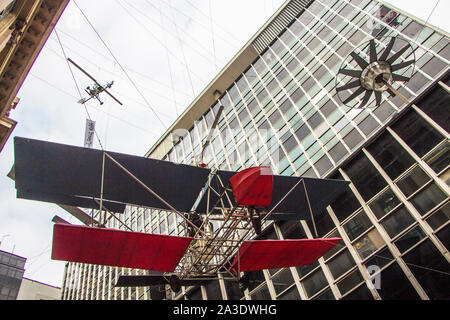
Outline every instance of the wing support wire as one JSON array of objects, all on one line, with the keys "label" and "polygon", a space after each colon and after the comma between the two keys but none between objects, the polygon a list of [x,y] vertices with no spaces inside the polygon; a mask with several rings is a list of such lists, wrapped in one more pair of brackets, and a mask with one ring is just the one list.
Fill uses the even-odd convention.
[{"label": "wing support wire", "polygon": [[[216,171],[212,172],[208,180],[207,190],[203,190],[202,194],[207,194],[207,212],[203,215],[203,219],[200,229],[205,232],[206,237],[202,238],[197,234],[194,236],[194,240],[190,245],[178,268],[175,272],[180,275],[181,279],[194,275],[213,275],[225,271],[235,278],[240,278],[240,249],[242,244],[247,240],[253,238],[256,234],[251,221],[254,209],[233,204],[230,193],[232,192],[229,182],[226,186]],[[278,202],[268,213],[263,212],[261,222],[265,222],[281,203],[298,187],[302,184],[304,189],[316,237],[318,237],[316,224],[313,213],[305,181],[302,177],[296,183]],[[213,193],[218,194],[211,182],[218,180],[219,196],[214,204],[210,203],[209,196]],[[232,273],[230,266],[230,258],[237,254],[238,264],[237,275]],[[213,231],[215,222],[219,224],[217,229]]]},{"label": "wing support wire", "polygon": [[[172,211],[176,214],[192,227],[195,229],[198,234],[204,237],[205,233],[188,219],[186,218],[184,214],[180,212],[171,205],[154,191],[144,183],[140,180],[121,164],[119,162],[106,152],[103,152],[104,156],[108,157],[108,158],[128,175],[148,191],[159,200],[163,203]],[[100,204],[100,209],[102,208],[102,204]]]},{"label": "wing support wire", "polygon": [[[226,266],[230,259],[238,250],[241,245],[251,234],[253,230],[250,218],[251,211],[247,208],[233,204],[232,199],[230,184],[225,184],[216,172],[212,172],[208,181],[207,190],[202,191],[208,195],[207,204],[207,212],[200,215],[204,218],[199,228],[206,233],[206,237],[201,238],[196,234],[185,255],[182,259],[176,272],[179,274],[181,279],[192,276],[203,275],[214,275],[220,272],[227,271],[233,278],[237,278]],[[210,193],[219,194],[219,196],[215,203],[210,203]],[[215,190],[212,182],[217,180],[219,191]]]}]

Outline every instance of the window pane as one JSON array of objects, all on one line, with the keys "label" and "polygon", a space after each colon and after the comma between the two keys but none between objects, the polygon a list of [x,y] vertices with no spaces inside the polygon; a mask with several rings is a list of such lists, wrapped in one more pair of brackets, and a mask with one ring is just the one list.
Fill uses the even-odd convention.
[{"label": "window pane", "polygon": [[270,300],[272,299],[266,284],[259,289],[253,293],[251,295],[252,300]]},{"label": "window pane", "polygon": [[291,272],[290,269],[284,269],[275,275],[272,279],[273,284],[275,291],[277,295],[285,290],[289,287],[294,283],[294,280]]},{"label": "window pane", "polygon": [[426,221],[434,230],[438,229],[441,226],[450,220],[450,206],[448,203],[442,207],[430,216]]},{"label": "window pane", "polygon": [[404,148],[402,148],[398,142],[394,140],[393,136],[387,132],[381,136],[373,143],[368,147],[368,150],[380,165],[392,179],[396,178],[414,163],[413,158],[408,154]]},{"label": "window pane", "polygon": [[342,295],[343,294],[344,294],[360,283],[364,280],[359,270],[355,270],[349,275],[337,284],[338,287]]},{"label": "window pane", "polygon": [[419,213],[423,215],[433,208],[445,199],[446,199],[446,196],[436,184],[432,182],[432,184],[428,186],[423,190],[421,191],[411,199],[411,201],[419,212]]},{"label": "window pane", "polygon": [[381,222],[382,225],[391,238],[392,238],[411,225],[415,222],[415,219],[413,218],[405,207],[403,207],[398,209]]},{"label": "window pane", "polygon": [[373,296],[367,286],[368,285],[363,284],[355,290],[353,291],[349,294],[342,298],[342,300],[373,300]]},{"label": "window pane", "polygon": [[294,285],[293,287],[281,295],[276,299],[280,300],[300,300],[300,296],[297,287]]},{"label": "window pane", "polygon": [[450,224],[443,228],[443,229],[436,233],[436,235],[438,238],[447,249],[447,251],[450,247]]},{"label": "window pane", "polygon": [[240,300],[244,295],[244,294],[239,288],[239,286],[237,282],[233,281],[228,281],[225,283],[226,293],[227,291],[227,296],[229,300]]},{"label": "window pane", "polygon": [[388,184],[387,183],[365,155],[361,153],[361,154],[354,159],[344,170],[349,176],[351,180],[361,195],[366,201],[373,197],[377,193],[384,187]]},{"label": "window pane", "polygon": [[448,132],[450,129],[450,123],[449,119],[450,111],[450,96],[448,92],[443,88],[439,85],[435,85],[435,88],[425,97],[416,105],[421,109],[436,122]]},{"label": "window pane", "polygon": [[[336,227],[330,215],[326,209],[320,213],[315,216],[315,223],[319,238],[320,237],[324,236],[326,234]],[[314,226],[312,224],[310,220],[308,220],[308,225],[311,230],[314,230]]]},{"label": "window pane", "polygon": [[397,263],[395,263],[383,271],[382,271],[380,275],[381,279],[381,283],[380,288],[378,291],[380,295],[383,300],[400,300],[421,299],[406,276]]},{"label": "window pane", "polygon": [[319,268],[318,270],[314,272],[314,273],[304,280],[302,282],[303,285],[308,296],[309,296],[309,298],[329,284],[328,283],[322,270]]},{"label": "window pane", "polygon": [[399,179],[396,183],[403,193],[408,197],[421,187],[427,182],[431,179],[418,165],[415,168]]},{"label": "window pane", "polygon": [[427,123],[414,111],[410,111],[405,115],[403,116],[401,120],[393,126],[394,131],[404,140],[419,157],[423,156],[444,139],[440,134]]},{"label": "window pane", "polygon": [[349,251],[348,250],[344,250],[344,251],[340,253],[330,261],[327,264],[334,278],[335,279],[340,278],[339,277],[355,265],[355,263]]},{"label": "window pane", "polygon": [[314,298],[313,300],[336,300],[331,289],[327,289],[329,290],[326,290],[322,293]]},{"label": "window pane", "polygon": [[361,205],[351,190],[351,189],[347,188],[344,194],[340,195],[338,199],[331,203],[332,208],[339,221],[343,221],[351,214],[361,207]]},{"label": "window pane", "polygon": [[300,239],[307,238],[306,234],[303,229],[299,222],[295,221],[283,221],[285,222],[278,223],[278,225],[282,234],[284,239]]},{"label": "window pane", "polygon": [[373,201],[369,204],[369,206],[374,214],[380,219],[381,218],[386,214],[396,207],[400,202],[400,201],[395,195],[391,189],[390,188],[385,191]]},{"label": "window pane", "polygon": [[[339,243],[327,252],[323,257],[326,261],[327,260],[339,251],[345,247],[345,245],[341,243]],[[336,228],[333,232],[328,235],[327,234],[327,238],[341,238],[341,236],[337,229]]]},{"label": "window pane", "polygon": [[399,239],[395,241],[395,243],[400,252],[404,252],[410,248],[422,239],[426,237],[426,236],[422,229],[418,226],[417,226],[407,233],[402,237]]},{"label": "window pane", "polygon": [[[408,266],[426,292],[430,299],[450,299],[450,278],[447,273],[450,273],[450,265],[430,240],[426,240],[403,257]],[[437,272],[433,270],[441,271]]]},{"label": "window pane", "polygon": [[249,281],[249,285],[248,290],[251,291],[257,287],[262,283],[265,282],[265,279],[263,271],[259,270],[257,271],[251,271],[246,273],[246,274],[248,277]]},{"label": "window pane", "polygon": [[450,143],[446,141],[446,143],[438,148],[434,151],[428,156],[427,156],[425,160],[430,167],[437,173],[439,173],[447,167],[450,163]]},{"label": "window pane", "polygon": [[376,229],[374,229],[353,244],[358,253],[362,259],[364,259],[381,247],[385,244],[379,233]]},{"label": "window pane", "polygon": [[393,256],[388,248],[382,250],[376,254],[365,263],[365,267],[376,266],[380,268],[381,269],[382,268],[389,263],[394,260]]},{"label": "window pane", "polygon": [[206,291],[208,300],[223,300],[220,288],[219,281],[209,281],[205,286]]},{"label": "window pane", "polygon": [[353,218],[343,225],[343,227],[351,241],[358,237],[361,234],[371,227],[372,225],[369,219],[364,211],[362,211],[359,213]]},{"label": "window pane", "polygon": [[303,266],[296,267],[298,274],[300,278],[304,277],[306,275],[317,267],[319,266],[319,262],[317,261],[311,265]]}]

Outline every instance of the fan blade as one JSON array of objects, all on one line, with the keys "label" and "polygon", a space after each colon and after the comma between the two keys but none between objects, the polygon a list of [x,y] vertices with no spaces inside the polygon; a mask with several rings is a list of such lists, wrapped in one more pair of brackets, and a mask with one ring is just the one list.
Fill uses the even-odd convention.
[{"label": "fan blade", "polygon": [[404,68],[416,62],[415,61],[413,58],[413,60],[409,60],[398,64],[394,65],[391,66],[391,72],[393,72]]},{"label": "fan blade", "polygon": [[370,63],[377,61],[377,54],[375,41],[373,40],[374,39],[370,40]]},{"label": "fan blade", "polygon": [[366,60],[365,60],[357,54],[354,52],[352,52],[351,55],[353,58],[362,69],[364,69],[369,65]]},{"label": "fan blade", "polygon": [[407,81],[411,78],[405,76],[394,74],[392,74],[392,79],[395,81]]},{"label": "fan blade", "polygon": [[341,69],[340,68],[339,73],[353,77],[358,78],[360,78],[362,71],[356,70],[345,69]]},{"label": "fan blade", "polygon": [[383,52],[379,59],[381,61],[386,61],[386,60],[390,53],[393,47],[396,38],[392,37],[389,43],[386,48]]},{"label": "fan blade", "polygon": [[387,60],[385,61],[388,62],[390,64],[394,63],[410,46],[411,45],[407,44],[403,47],[393,55]]},{"label": "fan blade", "polygon": [[346,104],[358,96],[365,91],[365,89],[361,87],[359,88],[357,89],[359,90],[357,90],[345,100],[344,99],[343,103]]},{"label": "fan blade", "polygon": [[375,92],[376,104],[376,106],[379,106],[381,104],[382,98],[382,93],[380,92]]},{"label": "fan blade", "polygon": [[372,91],[366,91],[366,92],[361,103],[358,107],[358,109],[363,108],[368,102],[372,94]]},{"label": "fan blade", "polygon": [[343,86],[335,88],[337,92],[353,88],[360,86],[361,86],[361,83],[359,79],[358,80],[351,82]]},{"label": "fan blade", "polygon": [[104,93],[105,92],[119,104],[122,106],[123,104],[108,91],[109,90],[104,89]]}]

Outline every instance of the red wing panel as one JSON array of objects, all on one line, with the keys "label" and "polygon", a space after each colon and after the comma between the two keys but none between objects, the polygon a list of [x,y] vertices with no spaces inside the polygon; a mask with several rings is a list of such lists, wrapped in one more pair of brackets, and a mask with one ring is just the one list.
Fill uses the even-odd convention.
[{"label": "red wing panel", "polygon": [[245,241],[239,250],[239,261],[236,256],[232,266],[235,271],[251,271],[267,269],[273,269],[298,266],[309,265],[315,262],[341,241],[341,238],[324,238],[324,239],[262,240]]},{"label": "red wing panel", "polygon": [[274,181],[273,173],[270,167],[255,167],[241,171],[232,177],[230,181],[236,201],[240,205],[246,206],[269,207],[272,199],[273,185],[273,179]]},{"label": "red wing panel", "polygon": [[187,249],[193,238],[150,234],[109,229],[70,225],[55,224],[53,238],[52,259],[73,262],[122,267],[151,270],[166,272],[173,272]]}]

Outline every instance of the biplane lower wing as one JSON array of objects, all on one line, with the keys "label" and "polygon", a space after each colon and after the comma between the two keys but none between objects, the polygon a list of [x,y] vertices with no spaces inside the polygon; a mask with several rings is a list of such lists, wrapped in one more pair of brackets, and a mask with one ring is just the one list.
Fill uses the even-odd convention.
[{"label": "biplane lower wing", "polygon": [[[39,194],[31,194],[29,198],[33,197],[42,198],[44,194],[49,197],[56,195],[69,197],[92,198],[100,199],[103,191],[104,200],[168,210],[174,209],[183,212],[189,212],[207,180],[210,170],[196,167],[148,158],[60,144],[24,138],[15,137],[15,174],[17,190],[39,190]],[[150,188],[158,197],[151,193],[146,187]],[[87,204],[73,204],[82,207]]]},{"label": "biplane lower wing", "polygon": [[298,239],[276,240],[255,240],[245,241],[241,246],[237,255],[232,264],[232,268],[236,271],[243,271],[241,272],[269,269],[273,269],[291,267],[297,266],[310,265],[315,262],[340,242],[342,238],[325,238],[321,239]]},{"label": "biplane lower wing", "polygon": [[164,272],[173,272],[186,251],[193,238],[150,234],[102,228],[98,228],[74,225],[60,224],[55,224],[53,234],[52,259],[57,260],[82,263],[139,269],[152,270]]}]

